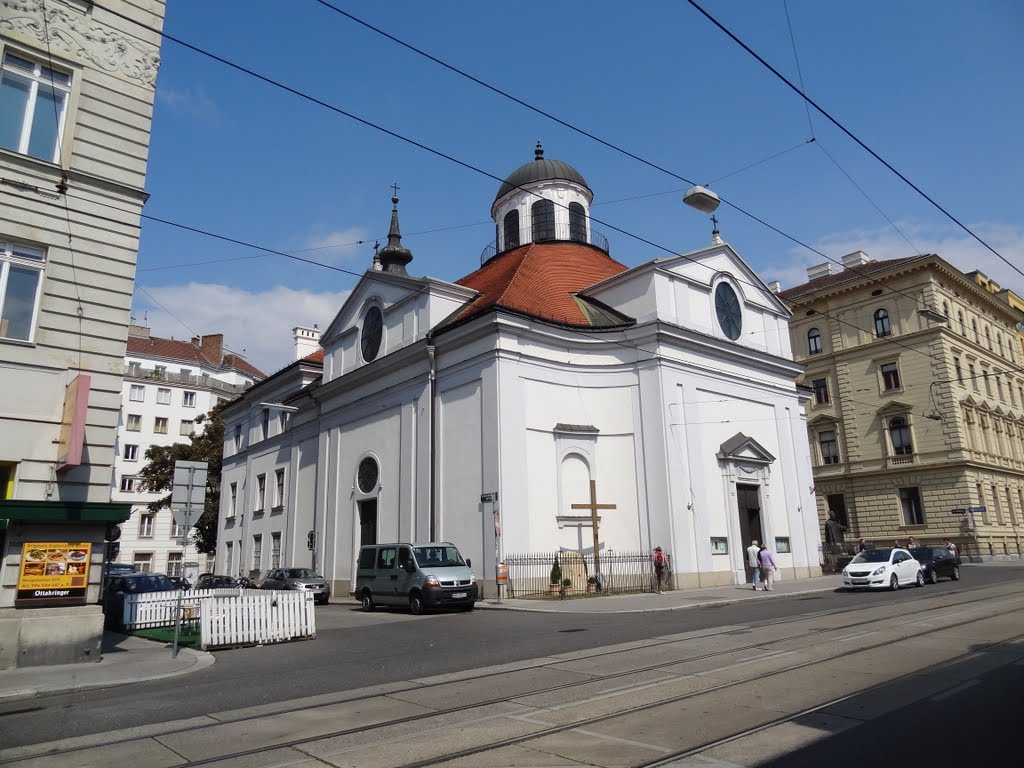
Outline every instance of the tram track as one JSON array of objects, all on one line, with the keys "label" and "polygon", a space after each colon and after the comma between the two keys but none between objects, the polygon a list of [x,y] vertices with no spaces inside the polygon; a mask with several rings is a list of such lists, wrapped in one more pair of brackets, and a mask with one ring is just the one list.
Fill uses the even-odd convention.
[{"label": "tram track", "polygon": [[[193,721],[186,726],[144,735],[136,733],[125,737],[97,741],[92,743],[53,749],[1,760],[0,765],[11,765],[38,757],[52,757],[88,749],[120,746],[151,739],[160,744],[170,736],[254,721],[271,716],[305,712],[331,706],[414,693],[420,694],[433,688],[509,674],[515,669],[506,669],[427,684],[419,684],[326,702],[277,710],[271,715],[264,711],[247,716],[200,723]],[[509,700],[510,696],[499,696],[460,705],[333,731],[190,761],[184,758],[180,766],[200,766],[256,754],[270,749],[297,748],[310,743],[435,719],[449,718],[473,710],[500,704]],[[568,692],[581,686],[598,684],[682,664],[711,660],[717,657],[762,648],[763,641],[703,653],[693,654],[602,675],[588,674],[585,679],[518,692],[512,699],[544,694]],[[973,593],[993,588],[981,587],[952,593],[965,599],[948,602],[941,600],[950,594],[926,598],[938,603],[910,611],[903,610],[898,614],[902,620],[939,610],[947,611],[960,606],[971,606],[970,610],[1023,598],[1012,588],[998,589],[995,594],[979,598]],[[814,620],[853,612],[887,614],[893,605],[874,605],[804,614],[756,624],[758,629]],[[805,629],[789,635],[771,639],[774,644],[820,635],[853,630],[886,621],[890,615],[873,616],[869,618],[828,627]],[[644,645],[646,649],[685,643],[687,639],[699,640],[743,634],[753,628],[748,625],[684,638],[671,637]],[[600,722],[630,712],[626,711],[582,722],[558,726],[510,740],[511,744]],[[613,648],[588,655],[588,660],[612,657],[633,652],[632,648]],[[670,699],[676,701],[732,687],[740,683],[729,682]],[[856,648],[829,658],[834,659],[897,643],[906,637],[861,648]],[[549,661],[520,670],[552,668],[571,662],[573,658],[553,658]],[[811,660],[766,674],[775,675],[820,663],[823,660]],[[475,754],[505,745],[495,744],[464,754]],[[978,619],[970,619],[940,628],[947,629],[968,624]],[[431,760],[420,763],[410,763],[407,768],[430,765]],[[460,755],[453,755],[433,762],[444,762]],[[638,712],[658,704],[639,706]],[[1015,592],[1018,596],[1004,599]]]}]

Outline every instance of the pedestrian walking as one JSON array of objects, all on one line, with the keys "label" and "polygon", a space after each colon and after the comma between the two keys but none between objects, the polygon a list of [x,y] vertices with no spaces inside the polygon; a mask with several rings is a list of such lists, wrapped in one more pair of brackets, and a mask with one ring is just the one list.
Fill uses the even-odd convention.
[{"label": "pedestrian walking", "polygon": [[944,540],[945,547],[950,554],[955,558],[958,564],[960,563],[960,558],[958,550],[957,545],[948,538]]},{"label": "pedestrian walking", "polygon": [[654,548],[654,555],[653,560],[655,573],[657,581],[657,594],[664,594],[664,590],[667,586],[668,576],[668,566],[667,559],[663,553],[662,548],[659,546]]},{"label": "pedestrian walking", "polygon": [[759,588],[760,584],[761,570],[758,554],[760,549],[758,540],[754,539],[751,543],[751,546],[747,548],[748,565],[752,570],[752,586],[755,591]]},{"label": "pedestrian walking", "polygon": [[764,577],[764,591],[773,591],[774,573],[776,566],[772,553],[764,546],[761,546],[758,553],[758,559],[760,567]]}]

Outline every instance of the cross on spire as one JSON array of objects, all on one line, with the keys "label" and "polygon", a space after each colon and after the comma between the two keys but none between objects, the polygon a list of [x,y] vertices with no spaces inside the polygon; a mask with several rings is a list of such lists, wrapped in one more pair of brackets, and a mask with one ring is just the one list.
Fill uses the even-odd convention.
[{"label": "cross on spire", "polygon": [[391,185],[390,189],[392,190],[393,194],[393,198],[397,198],[397,194],[400,188],[398,184],[396,183],[395,183]]}]

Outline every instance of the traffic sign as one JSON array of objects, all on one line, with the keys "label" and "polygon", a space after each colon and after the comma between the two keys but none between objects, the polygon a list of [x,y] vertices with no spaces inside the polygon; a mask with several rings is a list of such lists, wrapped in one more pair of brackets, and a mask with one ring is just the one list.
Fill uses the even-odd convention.
[{"label": "traffic sign", "polygon": [[951,510],[951,514],[956,515],[962,515],[967,513],[967,509],[965,508],[955,508]]},{"label": "traffic sign", "polygon": [[974,506],[976,507],[971,507],[967,510],[973,514],[984,514],[987,510],[986,506]]},{"label": "traffic sign", "polygon": [[481,503],[487,503],[496,501],[498,496],[498,492],[489,492],[481,495],[480,499]]}]

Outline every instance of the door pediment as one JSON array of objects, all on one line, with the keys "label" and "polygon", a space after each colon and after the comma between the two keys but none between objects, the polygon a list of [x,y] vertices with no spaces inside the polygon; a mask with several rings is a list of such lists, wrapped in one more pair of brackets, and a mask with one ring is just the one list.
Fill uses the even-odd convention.
[{"label": "door pediment", "polygon": [[733,437],[721,444],[717,457],[721,460],[726,460],[739,464],[750,463],[762,465],[774,463],[776,458],[754,439],[738,432]]}]

